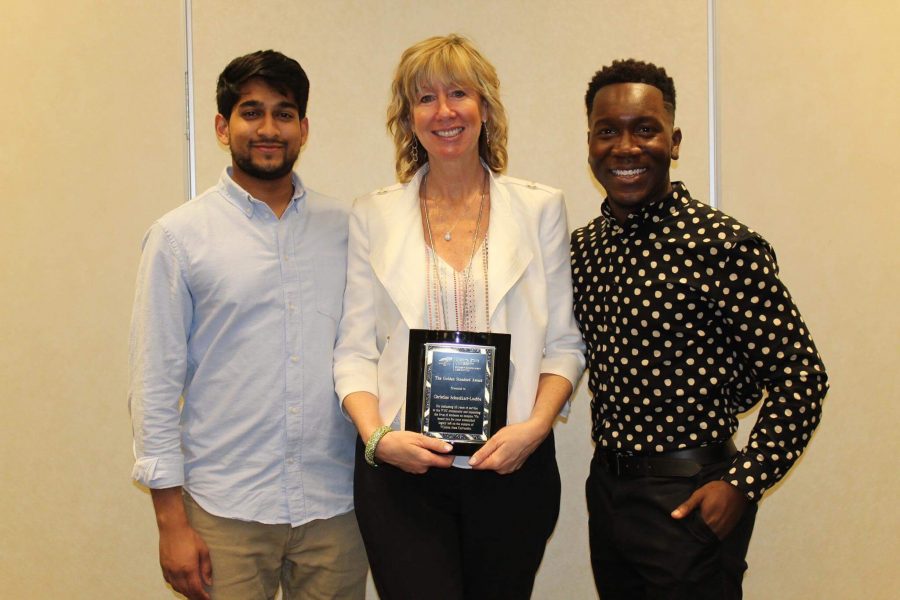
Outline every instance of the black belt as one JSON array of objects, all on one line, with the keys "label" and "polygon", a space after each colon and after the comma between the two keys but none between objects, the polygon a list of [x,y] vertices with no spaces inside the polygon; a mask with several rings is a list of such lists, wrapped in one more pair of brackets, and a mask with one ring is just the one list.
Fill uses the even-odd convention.
[{"label": "black belt", "polygon": [[616,476],[652,476],[691,477],[699,473],[704,466],[726,460],[734,456],[737,450],[733,440],[729,439],[726,443],[686,449],[651,455],[628,455],[596,446],[595,456],[603,467]]}]

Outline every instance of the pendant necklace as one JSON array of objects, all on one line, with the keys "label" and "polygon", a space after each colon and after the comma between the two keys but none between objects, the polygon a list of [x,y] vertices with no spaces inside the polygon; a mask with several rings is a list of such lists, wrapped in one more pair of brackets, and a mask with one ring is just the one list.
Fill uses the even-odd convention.
[{"label": "pendant necklace", "polygon": [[[454,223],[449,230],[448,230],[444,233],[443,238],[445,241],[450,242],[452,239],[452,235],[451,235],[453,230],[459,222],[461,217],[459,217]],[[482,197],[483,199],[483,194]]]},{"label": "pendant necklace", "polygon": [[[434,275],[438,285],[443,325],[445,330],[449,329],[444,301],[443,281],[438,267],[433,234],[428,207],[423,194],[421,199],[426,225]],[[488,176],[486,171],[481,196],[479,210],[472,242],[472,247],[469,260],[464,273],[464,290],[468,293],[470,282],[471,270],[477,246],[487,189]],[[468,302],[463,302],[462,320],[457,314],[457,329],[463,329],[467,320]],[[456,223],[444,235],[445,241],[450,241],[452,230],[460,220],[458,218]],[[485,294],[487,302],[487,277],[485,272]],[[487,267],[487,258],[485,254],[483,259],[485,271]],[[422,185],[423,189],[427,179],[423,179]],[[486,246],[482,252],[486,254]]]},{"label": "pendant necklace", "polygon": [[[442,237],[445,241],[450,242],[452,239],[452,233],[453,231],[460,221],[463,215],[460,215],[448,230],[446,230]],[[481,196],[481,201],[483,204],[484,200],[486,191],[486,186],[483,186]],[[427,174],[425,174],[422,185],[423,189],[425,187],[425,183],[427,179]]]}]

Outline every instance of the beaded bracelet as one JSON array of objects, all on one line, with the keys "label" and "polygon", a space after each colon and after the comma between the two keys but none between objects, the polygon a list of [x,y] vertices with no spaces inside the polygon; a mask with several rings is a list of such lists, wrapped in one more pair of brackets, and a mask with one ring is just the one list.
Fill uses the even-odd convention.
[{"label": "beaded bracelet", "polygon": [[367,463],[373,467],[377,467],[379,465],[375,460],[375,454],[378,444],[385,435],[393,430],[390,426],[384,425],[374,431],[366,443],[364,456]]}]

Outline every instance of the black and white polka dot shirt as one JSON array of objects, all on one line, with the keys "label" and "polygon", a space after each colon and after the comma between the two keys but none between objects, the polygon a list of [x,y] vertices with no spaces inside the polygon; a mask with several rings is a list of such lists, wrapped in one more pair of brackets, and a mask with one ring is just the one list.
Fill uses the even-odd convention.
[{"label": "black and white polka dot shirt", "polygon": [[601,215],[571,235],[575,311],[587,348],[593,422],[592,437],[599,446],[629,454],[651,454],[723,442],[732,436],[738,427],[737,415],[751,408],[767,393],[747,446],[738,454],[725,478],[754,500],[782,477],[801,454],[819,420],[828,382],[822,361],[789,292],[780,280],[773,250],[761,236],[725,214],[691,198],[683,184],[675,182],[672,194],[631,213],[623,226],[617,222],[604,201]]}]

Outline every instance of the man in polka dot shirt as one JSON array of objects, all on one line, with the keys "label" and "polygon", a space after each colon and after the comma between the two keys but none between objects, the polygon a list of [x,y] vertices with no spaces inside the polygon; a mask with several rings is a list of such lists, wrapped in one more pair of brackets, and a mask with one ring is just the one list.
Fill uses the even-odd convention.
[{"label": "man in polka dot shirt", "polygon": [[[576,314],[587,346],[595,451],[587,486],[592,564],[597,588],[604,600],[640,598],[740,598],[747,549],[760,496],[783,476],[800,455],[818,423],[827,386],[825,369],[804,323],[778,273],[774,252],[764,239],[746,226],[694,199],[682,183],[669,181],[669,165],[678,155],[683,133],[674,126],[675,88],[664,69],[635,60],[616,61],[596,73],[587,91],[589,164],[607,193],[600,216],[571,235]],[[763,405],[747,446],[738,452],[731,439],[738,427],[737,416],[762,399]]]}]

